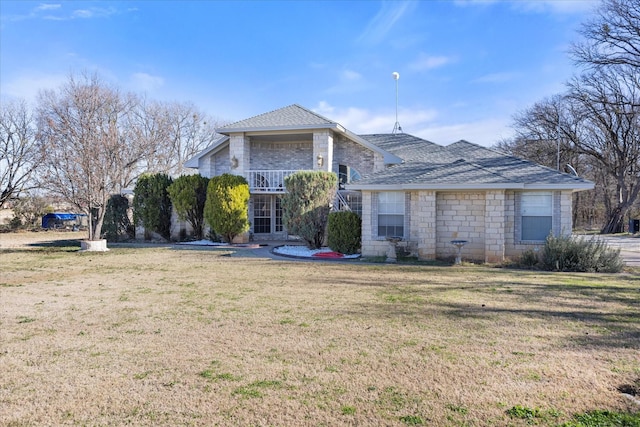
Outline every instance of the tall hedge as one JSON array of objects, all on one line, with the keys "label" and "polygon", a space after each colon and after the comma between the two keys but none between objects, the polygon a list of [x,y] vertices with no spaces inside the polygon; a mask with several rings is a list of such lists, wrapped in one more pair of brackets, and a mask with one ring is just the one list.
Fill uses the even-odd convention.
[{"label": "tall hedge", "polygon": [[337,176],[333,173],[321,171],[299,171],[285,178],[286,192],[282,198],[283,222],[290,234],[296,235],[303,239],[310,249],[319,249],[323,244],[330,206],[335,196],[337,188]]},{"label": "tall hedge", "polygon": [[165,239],[170,240],[172,205],[167,189],[172,183],[172,179],[166,174],[159,173],[157,174],[146,174],[141,176],[137,182],[134,191],[134,222],[138,225],[142,225],[146,231],[156,232]]},{"label": "tall hedge", "polygon": [[244,177],[230,174],[224,174],[219,176],[213,177],[209,180],[207,195],[204,211],[205,220],[216,234],[223,237],[226,242],[231,243],[235,237],[249,230],[248,211],[248,203],[250,195],[248,183]]},{"label": "tall hedge", "polygon": [[135,237],[135,229],[129,217],[129,200],[125,197],[121,195],[112,195],[107,204],[102,232],[104,238],[111,242],[116,242]]},{"label": "tall hedge", "polygon": [[203,239],[204,221],[204,211],[207,195],[207,191],[209,179],[200,175],[184,175],[175,179],[173,183],[168,188],[168,192],[179,219],[186,221],[190,224],[193,230],[194,237],[197,239]]},{"label": "tall hedge", "polygon": [[361,246],[361,219],[356,213],[348,211],[330,213],[328,219],[328,246],[334,251],[346,254],[354,254],[358,252]]}]

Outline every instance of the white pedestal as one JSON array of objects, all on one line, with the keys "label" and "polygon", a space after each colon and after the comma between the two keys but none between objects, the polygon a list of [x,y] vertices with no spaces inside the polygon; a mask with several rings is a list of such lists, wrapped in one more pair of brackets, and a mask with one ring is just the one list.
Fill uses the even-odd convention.
[{"label": "white pedestal", "polygon": [[85,240],[81,241],[81,252],[105,252],[109,250],[107,247],[107,239],[101,239],[99,240]]}]

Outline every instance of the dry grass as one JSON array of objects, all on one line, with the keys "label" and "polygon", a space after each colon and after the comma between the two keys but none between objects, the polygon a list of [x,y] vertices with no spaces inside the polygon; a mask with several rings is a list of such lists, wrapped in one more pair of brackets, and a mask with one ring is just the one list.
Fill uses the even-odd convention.
[{"label": "dry grass", "polygon": [[116,248],[105,254],[81,254],[60,248],[6,249],[0,253],[0,426],[63,425],[183,425],[300,426],[373,425],[485,426],[526,425],[528,421],[509,417],[507,410],[517,405],[540,409],[537,425],[557,425],[574,413],[595,409],[635,412],[639,407],[616,390],[620,385],[632,383],[640,377],[640,277],[636,275],[549,274],[465,266],[461,268],[293,262],[281,262],[218,250],[177,250],[169,248]]}]

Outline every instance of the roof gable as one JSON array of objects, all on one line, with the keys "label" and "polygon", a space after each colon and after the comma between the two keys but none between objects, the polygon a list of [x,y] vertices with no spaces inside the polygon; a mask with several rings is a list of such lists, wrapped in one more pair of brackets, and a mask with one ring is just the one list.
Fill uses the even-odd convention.
[{"label": "roof gable", "polygon": [[297,104],[293,104],[288,106],[236,122],[216,129],[216,131],[223,134],[227,134],[235,132],[263,131],[270,130],[306,129],[321,128],[337,128],[339,124],[320,115]]}]

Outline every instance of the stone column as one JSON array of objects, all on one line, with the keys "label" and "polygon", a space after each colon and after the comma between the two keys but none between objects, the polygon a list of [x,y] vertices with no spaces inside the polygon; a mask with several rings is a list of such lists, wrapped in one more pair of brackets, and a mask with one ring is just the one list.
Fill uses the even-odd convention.
[{"label": "stone column", "polygon": [[435,259],[436,255],[436,192],[432,190],[423,190],[418,192],[417,203],[414,203],[413,198],[411,205],[412,209],[411,214],[411,235],[417,229],[416,239],[417,237],[418,255],[420,259]]},{"label": "stone column", "polygon": [[230,135],[229,148],[230,173],[237,175],[246,176],[246,172],[250,169],[250,138],[243,133]]},{"label": "stone column", "polygon": [[505,251],[505,190],[488,190],[485,195],[485,262],[490,263],[500,263],[504,261]]},{"label": "stone column", "polygon": [[314,132],[313,137],[313,170],[320,170],[332,172],[333,154],[333,134],[329,131],[322,131],[320,132]]}]

